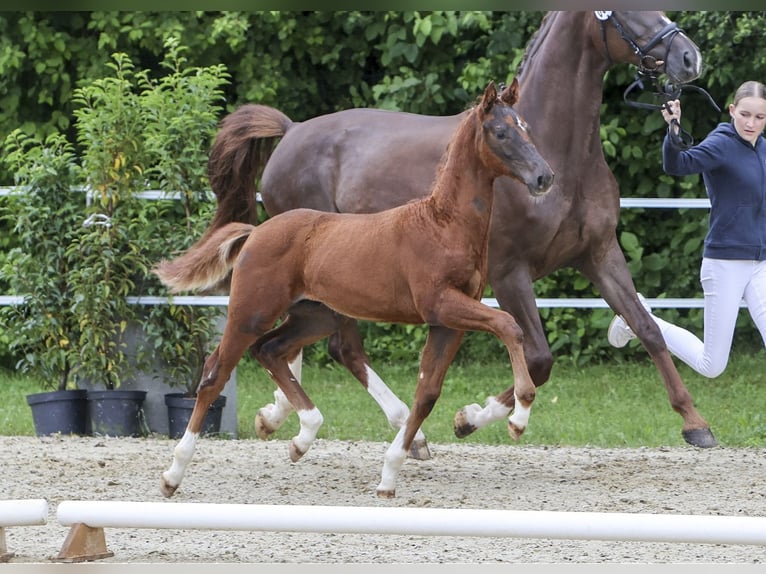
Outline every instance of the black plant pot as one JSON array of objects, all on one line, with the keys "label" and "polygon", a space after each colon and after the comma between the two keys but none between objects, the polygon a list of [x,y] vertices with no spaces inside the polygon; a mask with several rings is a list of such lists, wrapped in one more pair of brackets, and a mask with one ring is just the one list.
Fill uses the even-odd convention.
[{"label": "black plant pot", "polygon": [[88,408],[92,434],[98,436],[124,436],[135,437],[143,435],[145,426],[142,408],[147,392],[140,390],[88,390],[87,394]]},{"label": "black plant pot", "polygon": [[[167,407],[168,415],[168,433],[170,438],[178,438],[182,437],[185,431],[193,410],[196,398],[183,393],[170,393],[165,395],[165,403]],[[222,412],[226,402],[226,397],[221,395],[211,404],[206,415],[200,435],[216,434],[220,432],[222,417]]]},{"label": "black plant pot", "polygon": [[88,435],[88,404],[86,398],[87,391],[83,389],[63,390],[46,392],[27,395],[26,400],[31,409],[36,435],[43,436],[58,433],[69,435]]}]

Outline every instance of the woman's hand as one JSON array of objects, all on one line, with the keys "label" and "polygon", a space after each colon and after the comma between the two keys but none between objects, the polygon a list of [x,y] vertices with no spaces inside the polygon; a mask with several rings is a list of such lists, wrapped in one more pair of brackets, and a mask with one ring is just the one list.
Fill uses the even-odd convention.
[{"label": "woman's hand", "polygon": [[665,104],[661,110],[662,115],[664,119],[675,131],[677,134],[679,129],[681,116],[681,106],[679,100],[670,100]]}]

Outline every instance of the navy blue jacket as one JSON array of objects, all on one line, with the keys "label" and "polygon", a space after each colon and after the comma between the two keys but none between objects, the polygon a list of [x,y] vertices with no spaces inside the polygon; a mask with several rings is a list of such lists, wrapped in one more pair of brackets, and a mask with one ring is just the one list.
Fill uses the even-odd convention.
[{"label": "navy blue jacket", "polygon": [[719,259],[766,260],[766,141],[763,136],[759,136],[754,146],[740,137],[731,123],[721,123],[699,144],[685,151],[678,148],[666,134],[663,146],[663,168],[667,174],[680,176],[702,173],[707,193],[711,203],[708,232],[704,244],[703,257]]}]

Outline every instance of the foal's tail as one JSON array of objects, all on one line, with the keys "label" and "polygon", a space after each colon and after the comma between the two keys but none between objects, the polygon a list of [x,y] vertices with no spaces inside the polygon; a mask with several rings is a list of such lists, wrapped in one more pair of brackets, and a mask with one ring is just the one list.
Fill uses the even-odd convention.
[{"label": "foal's tail", "polygon": [[294,122],[282,112],[269,106],[253,104],[247,104],[240,107],[223,119],[210,152],[208,163],[208,178],[218,203],[217,210],[207,232],[210,232],[230,222],[237,221],[256,224],[258,211],[255,181],[262,173],[266,163],[281,137],[285,135]]},{"label": "foal's tail", "polygon": [[162,261],[151,270],[172,293],[184,291],[205,291],[213,289],[226,280],[234,264],[234,260],[241,250],[247,238],[255,228],[252,224],[234,222],[226,225],[205,235],[182,255],[174,259]]}]

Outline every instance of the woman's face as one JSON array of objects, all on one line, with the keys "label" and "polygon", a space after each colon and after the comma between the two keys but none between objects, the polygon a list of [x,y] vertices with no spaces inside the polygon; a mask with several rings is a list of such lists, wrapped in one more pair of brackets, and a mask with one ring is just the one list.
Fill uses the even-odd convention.
[{"label": "woman's face", "polygon": [[736,130],[741,137],[753,145],[766,126],[766,99],[758,97],[743,97],[736,105],[732,104],[728,107]]}]

